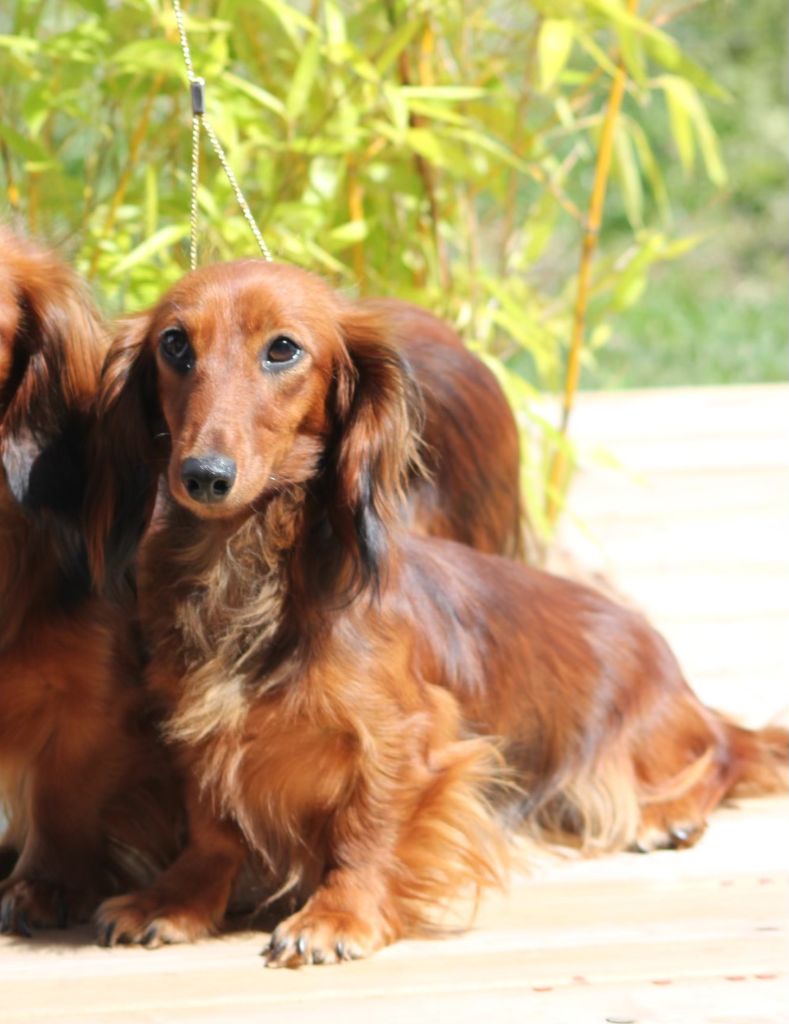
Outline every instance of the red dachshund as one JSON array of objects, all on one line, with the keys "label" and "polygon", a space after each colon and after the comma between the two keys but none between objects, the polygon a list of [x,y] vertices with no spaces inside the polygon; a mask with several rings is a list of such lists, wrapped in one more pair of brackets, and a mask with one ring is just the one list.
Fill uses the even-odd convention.
[{"label": "red dachshund", "polygon": [[[273,899],[288,892],[301,907],[279,924],[266,951],[269,965],[327,963],[366,955],[401,936],[433,929],[439,909],[459,893],[501,881],[508,860],[500,810],[552,835],[571,835],[587,849],[688,845],[702,832],[708,814],[728,793],[784,789],[786,732],[740,730],[700,704],[687,685],[667,645],[642,618],[588,589],[450,541],[420,537],[396,528],[409,473],[418,459],[413,423],[420,398],[385,309],[348,303],[315,277],[288,266],[248,261],[193,272],[148,313],[131,321],[116,340],[107,367],[101,403],[105,456],[120,476],[146,458],[163,472],[162,510],[140,553],[139,586],[143,627],[151,653],[148,682],[167,709],[167,733],[187,782],[190,842],[152,887],[104,902],[97,916],[100,941],[157,944],[201,936],[219,926],[235,876],[250,853]],[[94,544],[98,556],[117,496],[108,486]]]},{"label": "red dachshund", "polygon": [[0,857],[0,930],[28,934],[32,926],[48,926],[90,916],[100,897],[149,874],[175,854],[177,812],[163,802],[172,780],[157,778],[163,757],[145,726],[143,696],[125,610],[92,596],[81,517],[86,478],[85,454],[95,391],[110,339],[75,277],[50,254],[0,229],[0,799],[9,817]]}]

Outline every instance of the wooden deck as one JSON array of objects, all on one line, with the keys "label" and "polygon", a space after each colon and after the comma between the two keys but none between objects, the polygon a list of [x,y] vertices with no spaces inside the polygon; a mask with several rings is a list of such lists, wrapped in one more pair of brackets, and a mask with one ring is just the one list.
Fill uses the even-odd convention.
[{"label": "wooden deck", "polygon": [[[364,962],[298,971],[265,971],[256,955],[264,941],[258,933],[156,951],[95,948],[87,931],[43,935],[32,941],[0,939],[0,1020],[78,1022],[201,1022],[241,1024],[260,1020],[372,1022],[519,1022],[561,1024],[785,1024],[789,1019],[787,920],[787,857],[789,826],[786,800],[770,799],[718,812],[700,845],[690,851],[618,856],[592,861],[540,857],[529,877],[517,877],[509,894],[487,898],[474,929],[458,938],[433,942],[403,942]],[[673,643],[702,698],[756,725],[774,716],[786,721],[789,632],[789,387],[772,386],[584,396],[573,426],[589,458],[575,485],[573,509],[577,519],[563,530],[563,541],[575,562],[603,570],[623,592],[645,608]]]}]

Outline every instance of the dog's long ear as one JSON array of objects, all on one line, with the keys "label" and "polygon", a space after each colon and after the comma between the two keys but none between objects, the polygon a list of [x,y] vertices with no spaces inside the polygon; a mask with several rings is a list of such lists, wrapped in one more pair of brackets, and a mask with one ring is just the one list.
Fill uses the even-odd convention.
[{"label": "dog's long ear", "polygon": [[388,335],[385,317],[371,310],[351,306],[341,314],[340,325],[348,356],[336,373],[334,436],[329,446],[327,472],[329,491],[326,497],[329,520],[342,546],[351,553],[351,589],[378,588],[386,567],[389,531],[401,513],[407,475],[419,462],[418,451],[422,417],[420,396],[406,360]]},{"label": "dog's long ear", "polygon": [[166,446],[156,384],[156,370],[154,352],[147,343],[149,314],[139,314],[123,320],[119,325],[102,372],[89,452],[90,481],[86,506],[86,530],[93,583],[100,587],[111,584],[113,577],[126,571],[132,563],[140,539],[153,513],[159,464]]},{"label": "dog's long ear", "polygon": [[0,384],[0,433],[2,462],[9,488],[21,504],[73,517],[78,514],[84,487],[83,445],[86,420],[96,391],[101,364],[108,345],[107,330],[80,280],[53,254],[7,232],[0,232],[0,285],[2,289],[4,377]]}]

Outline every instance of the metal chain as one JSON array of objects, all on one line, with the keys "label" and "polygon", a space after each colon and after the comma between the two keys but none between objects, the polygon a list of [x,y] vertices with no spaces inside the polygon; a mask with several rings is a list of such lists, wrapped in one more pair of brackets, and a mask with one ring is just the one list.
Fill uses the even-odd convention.
[{"label": "metal chain", "polygon": [[273,257],[263,238],[220,143],[205,113],[205,79],[195,77],[180,0],[172,0],[183,55],[190,87],[193,116],[190,215],[190,266],[193,271],[197,265],[197,234],[200,130],[204,127],[215,152],[232,188],[238,203],[265,259],[271,261]]},{"label": "metal chain", "polygon": [[191,182],[190,203],[190,269],[195,270],[197,266],[198,203],[199,165],[200,145],[201,117],[193,114],[192,127]]}]

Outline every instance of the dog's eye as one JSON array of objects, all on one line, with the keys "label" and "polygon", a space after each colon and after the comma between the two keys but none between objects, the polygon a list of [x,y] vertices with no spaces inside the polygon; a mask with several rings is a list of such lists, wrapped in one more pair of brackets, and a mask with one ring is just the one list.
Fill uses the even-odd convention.
[{"label": "dog's eye", "polygon": [[188,371],[194,363],[194,354],[185,331],[179,327],[167,328],[161,335],[159,342],[161,352],[165,359],[176,369],[182,372]]},{"label": "dog's eye", "polygon": [[293,363],[299,358],[303,351],[299,345],[287,336],[281,335],[272,340],[265,351],[263,359],[265,367],[271,369],[279,369]]}]

